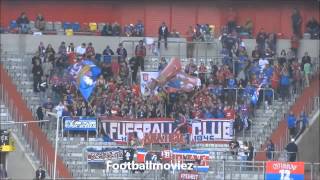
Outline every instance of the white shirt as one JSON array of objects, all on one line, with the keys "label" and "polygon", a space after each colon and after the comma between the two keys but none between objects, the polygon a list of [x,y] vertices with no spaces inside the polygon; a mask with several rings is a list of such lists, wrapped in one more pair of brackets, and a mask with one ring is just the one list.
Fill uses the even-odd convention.
[{"label": "white shirt", "polygon": [[81,47],[83,46],[78,46],[76,49],[76,53],[81,55],[85,54],[86,50],[86,48]]},{"label": "white shirt", "polygon": [[62,113],[65,107],[63,107],[65,106],[60,104],[56,106],[55,109],[57,112],[57,114],[60,118],[62,115]]},{"label": "white shirt", "polygon": [[259,67],[260,65],[261,69],[264,69],[266,64],[269,64],[269,61],[266,59],[264,59],[260,58],[259,61]]}]

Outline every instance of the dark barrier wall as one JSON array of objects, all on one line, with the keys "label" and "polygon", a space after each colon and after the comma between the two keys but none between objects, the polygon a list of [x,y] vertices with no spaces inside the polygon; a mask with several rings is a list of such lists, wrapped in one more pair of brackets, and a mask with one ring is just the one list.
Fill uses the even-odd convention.
[{"label": "dark barrier wall", "polygon": [[[18,114],[22,121],[35,121],[32,115],[32,113],[28,108],[21,95],[17,90],[15,85],[13,84],[11,79],[7,73],[4,69],[2,65],[0,65],[0,84],[2,84],[4,88],[4,92],[8,95],[8,102],[14,103],[9,107],[15,107],[17,111],[12,114]],[[53,167],[54,159],[54,149],[51,143],[47,139],[46,135],[42,131],[37,124],[31,123],[25,128],[24,132],[28,137],[25,138],[31,138],[35,141],[32,142],[38,142],[38,148],[43,150],[44,154],[41,158],[40,162],[49,162],[49,167]],[[70,178],[72,177],[69,172],[67,168],[62,161],[58,156],[57,161],[57,173],[58,171],[61,178]],[[48,172],[51,177],[53,176],[52,168],[48,168]],[[12,119],[16,121],[18,119]]]},{"label": "dark barrier wall", "polygon": [[139,19],[143,21],[146,27],[146,35],[156,35],[161,22],[165,21],[171,30],[175,29],[182,34],[186,34],[189,26],[198,23],[202,24],[206,23],[215,25],[217,30],[220,31],[220,27],[226,24],[229,14],[229,9],[233,7],[238,24],[244,24],[249,17],[254,21],[254,32],[256,32],[262,27],[269,32],[282,32],[288,37],[292,36],[291,19],[292,9],[296,7],[300,10],[303,21],[303,30],[306,22],[313,16],[319,21],[319,4],[316,0],[304,1],[238,1],[234,0],[226,1],[216,1],[212,2],[203,0],[197,1],[167,1],[160,3],[149,1],[100,1],[96,0],[80,1],[82,0],[53,1],[27,0],[29,1],[5,0],[1,0],[1,26],[8,26],[9,22],[17,18],[21,12],[26,12],[29,18],[34,20],[38,13],[42,13],[47,21],[63,21],[78,22],[82,23],[87,22],[112,22],[117,21],[122,25],[134,23]]}]

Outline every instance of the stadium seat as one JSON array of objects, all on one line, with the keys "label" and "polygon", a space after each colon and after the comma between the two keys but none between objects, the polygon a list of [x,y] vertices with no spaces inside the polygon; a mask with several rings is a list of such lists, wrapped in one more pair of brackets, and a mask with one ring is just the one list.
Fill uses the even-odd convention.
[{"label": "stadium seat", "polygon": [[304,33],[303,35],[303,39],[311,39],[311,34],[309,33]]},{"label": "stadium seat", "polygon": [[89,22],[89,27],[90,31],[97,31],[97,23],[91,22],[90,24]]},{"label": "stadium seat", "polygon": [[100,31],[101,32],[103,28],[106,24],[107,23],[98,23],[98,31]]},{"label": "stadium seat", "polygon": [[89,31],[89,27],[88,23],[83,23],[81,27],[81,31],[85,31],[83,32]]},{"label": "stadium seat", "polygon": [[54,30],[54,26],[53,22],[49,21],[47,23],[46,21],[45,29],[48,31],[53,31]]},{"label": "stadium seat", "polygon": [[73,23],[72,24],[72,28],[74,32],[79,32],[80,30],[80,24],[77,22]]},{"label": "stadium seat", "polygon": [[73,29],[66,29],[65,32],[66,35],[69,36],[73,36],[74,33],[72,32],[74,32]]},{"label": "stadium seat", "polygon": [[62,23],[60,21],[56,21],[55,23],[54,21],[54,30],[56,30],[57,31],[62,29]]},{"label": "stadium seat", "polygon": [[14,20],[13,19],[10,23],[10,29],[14,29],[18,27],[17,22]]},{"label": "stadium seat", "polygon": [[64,30],[68,29],[72,29],[72,26],[70,22],[64,22],[63,24],[63,28]]},{"label": "stadium seat", "polygon": [[31,31],[32,30],[35,28],[35,22],[34,21],[30,21],[29,23]]},{"label": "stadium seat", "polygon": [[111,64],[112,57],[109,55],[104,55],[103,58],[103,62],[107,64]]},{"label": "stadium seat", "polygon": [[95,55],[95,60],[99,62],[101,61],[101,57],[102,55],[98,53]]}]

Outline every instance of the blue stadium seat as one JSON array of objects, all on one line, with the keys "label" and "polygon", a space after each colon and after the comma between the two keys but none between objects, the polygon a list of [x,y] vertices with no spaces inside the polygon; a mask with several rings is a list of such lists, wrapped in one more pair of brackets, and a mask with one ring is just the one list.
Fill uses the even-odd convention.
[{"label": "blue stadium seat", "polygon": [[103,58],[103,62],[107,64],[111,64],[112,57],[109,55],[104,55]]},{"label": "blue stadium seat", "polygon": [[18,27],[17,22],[14,20],[13,19],[10,23],[10,29],[14,29]]},{"label": "blue stadium seat", "polygon": [[72,24],[72,28],[74,32],[79,32],[80,30],[80,24],[77,22],[73,23]]},{"label": "blue stadium seat", "polygon": [[63,25],[64,30],[68,29],[72,29],[72,24],[68,22],[64,22]]},{"label": "blue stadium seat", "polygon": [[98,52],[95,56],[95,60],[99,62],[101,61],[101,58],[102,54],[98,54]]}]

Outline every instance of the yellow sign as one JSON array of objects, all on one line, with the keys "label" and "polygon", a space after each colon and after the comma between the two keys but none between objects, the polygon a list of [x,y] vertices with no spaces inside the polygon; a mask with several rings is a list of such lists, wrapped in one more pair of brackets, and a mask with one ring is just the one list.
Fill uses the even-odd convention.
[{"label": "yellow sign", "polygon": [[0,152],[10,152],[15,151],[15,146],[13,145],[2,145],[4,146],[0,146]]}]

